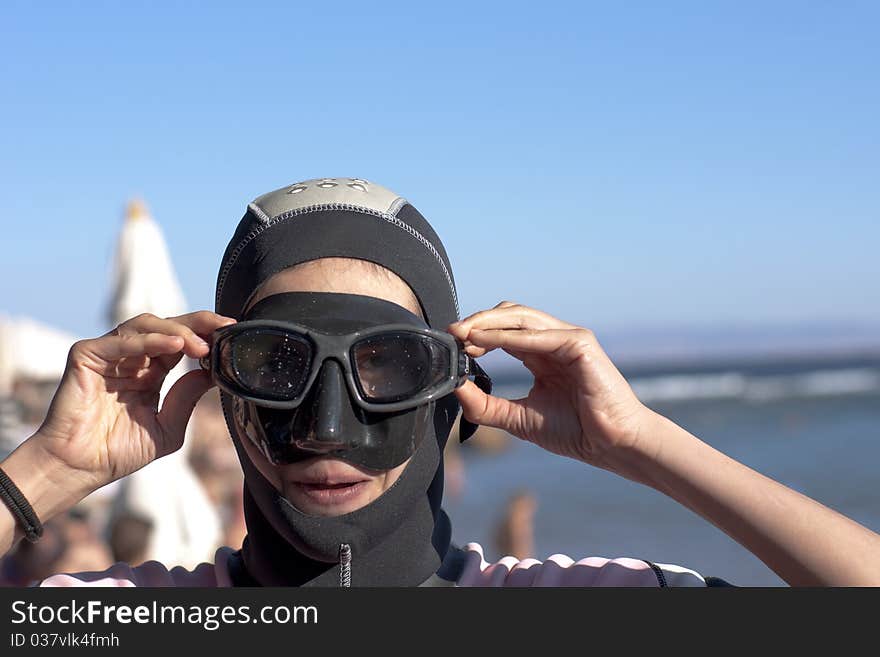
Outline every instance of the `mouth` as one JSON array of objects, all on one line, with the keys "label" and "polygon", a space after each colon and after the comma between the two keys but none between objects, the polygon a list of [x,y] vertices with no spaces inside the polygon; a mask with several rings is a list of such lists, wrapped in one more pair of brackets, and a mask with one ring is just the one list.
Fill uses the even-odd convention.
[{"label": "mouth", "polygon": [[290,484],[306,498],[320,505],[333,505],[345,503],[356,498],[364,492],[371,480],[367,475],[348,465],[322,459],[318,459],[297,476],[291,477]]},{"label": "mouth", "polygon": [[316,483],[294,482],[292,483],[300,492],[311,500],[322,505],[331,505],[343,503],[358,497],[366,488],[368,481],[362,480],[354,482],[328,483]]}]

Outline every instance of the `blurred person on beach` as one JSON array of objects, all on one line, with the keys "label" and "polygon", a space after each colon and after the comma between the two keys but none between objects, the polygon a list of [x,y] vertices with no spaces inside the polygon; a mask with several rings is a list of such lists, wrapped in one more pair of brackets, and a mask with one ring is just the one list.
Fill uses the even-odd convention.
[{"label": "blurred person on beach", "polygon": [[465,467],[458,442],[451,438],[447,443],[444,452],[444,484],[447,498],[452,499],[460,497],[464,492],[466,477]]},{"label": "blurred person on beach", "polygon": [[221,523],[223,536],[222,545],[240,547],[245,534],[242,492],[243,476],[236,452],[231,442],[221,406],[218,392],[215,388],[208,391],[197,403],[190,420],[192,441],[188,454],[189,463],[212,503],[217,508]]},{"label": "blurred person on beach", "polygon": [[495,548],[502,555],[510,555],[522,561],[532,557],[534,553],[534,527],[533,520],[537,505],[537,500],[531,491],[526,489],[515,492],[508,501],[501,517],[496,527],[494,536]]},{"label": "blurred person on beach", "polygon": [[[511,555],[489,564],[479,544],[454,545],[443,505],[443,448],[461,410],[460,439],[466,439],[478,425],[494,427],[563,457],[606,470],[664,493],[736,539],[791,585],[880,585],[880,536],[819,503],[735,461],[641,403],[590,330],[508,300],[460,319],[452,268],[436,232],[410,202],[364,179],[312,179],[265,194],[250,204],[224,254],[218,276],[215,308],[167,318],[139,314],[102,336],[78,342],[70,351],[65,375],[42,425],[0,466],[25,501],[9,501],[0,509],[0,550],[6,551],[24,535],[40,544],[38,520],[48,521],[97,489],[180,448],[193,407],[209,388],[218,385],[225,421],[244,472],[243,503],[247,534],[241,549],[218,548],[214,561],[189,570],[151,561],[140,566],[120,563],[102,572],[51,576],[43,585],[314,586],[705,586],[725,583],[681,566],[636,559],[554,555],[543,561]],[[500,348],[522,362],[535,378],[527,398],[512,400],[496,397],[475,359]],[[178,379],[159,408],[161,381],[185,354],[206,364]]]},{"label": "blurred person on beach", "polygon": [[61,526],[62,533],[66,542],[66,549],[50,568],[50,572],[101,571],[111,566],[114,561],[112,553],[109,547],[92,524],[87,516],[70,511]]},{"label": "blurred person on beach", "polygon": [[20,541],[0,562],[0,586],[26,586],[59,572],[101,571],[111,566],[114,560],[109,549],[85,517],[76,512],[70,512],[56,517],[45,523],[42,539],[35,543]]},{"label": "blurred person on beach", "polygon": [[140,564],[145,561],[153,529],[153,523],[149,518],[133,513],[119,514],[112,518],[108,529],[109,539],[109,545],[115,562],[122,562],[134,565]]}]

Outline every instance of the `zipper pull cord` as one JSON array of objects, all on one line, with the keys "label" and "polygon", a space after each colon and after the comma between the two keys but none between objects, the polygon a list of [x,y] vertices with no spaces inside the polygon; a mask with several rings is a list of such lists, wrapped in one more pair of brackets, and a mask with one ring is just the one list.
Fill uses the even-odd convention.
[{"label": "zipper pull cord", "polygon": [[344,543],[340,545],[339,554],[340,572],[339,587],[351,587],[351,561],[352,555],[350,545]]}]

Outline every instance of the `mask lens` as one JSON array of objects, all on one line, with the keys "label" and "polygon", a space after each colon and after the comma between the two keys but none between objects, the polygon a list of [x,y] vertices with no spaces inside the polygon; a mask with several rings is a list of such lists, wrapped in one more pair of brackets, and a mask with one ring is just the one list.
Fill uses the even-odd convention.
[{"label": "mask lens", "polygon": [[445,345],[429,336],[416,333],[394,332],[366,338],[356,343],[351,349],[356,381],[365,400],[376,403],[389,403],[404,400],[431,389],[449,377],[451,359],[449,351]]},{"label": "mask lens", "polygon": [[250,394],[263,399],[275,401],[291,400],[299,395],[308,376],[312,357],[311,343],[303,337],[279,330],[266,328],[246,331],[236,336],[223,345],[220,352],[221,372]]}]

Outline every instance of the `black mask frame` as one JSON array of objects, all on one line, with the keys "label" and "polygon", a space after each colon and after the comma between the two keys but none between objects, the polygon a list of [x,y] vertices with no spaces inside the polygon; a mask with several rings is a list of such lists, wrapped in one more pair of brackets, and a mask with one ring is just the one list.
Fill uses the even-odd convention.
[{"label": "black mask frame", "polygon": [[[326,360],[332,359],[340,363],[352,400],[365,411],[389,413],[408,410],[431,402],[450,393],[463,384],[469,375],[487,377],[474,359],[466,354],[462,343],[446,332],[404,324],[390,324],[371,327],[346,334],[329,334],[292,322],[277,320],[260,319],[244,321],[214,331],[210,354],[200,360],[202,368],[210,371],[215,384],[227,393],[266,408],[291,410],[298,407],[307,396]],[[383,338],[393,342],[405,337],[418,339],[430,349],[443,349],[446,355],[441,378],[402,398],[385,401],[371,400],[366,396],[354,353],[358,346]],[[241,381],[242,377],[238,372],[240,361],[235,355],[235,341],[259,336],[269,334],[289,341],[303,351],[297,355],[307,373],[299,377],[290,394],[286,396],[259,391]]]}]

